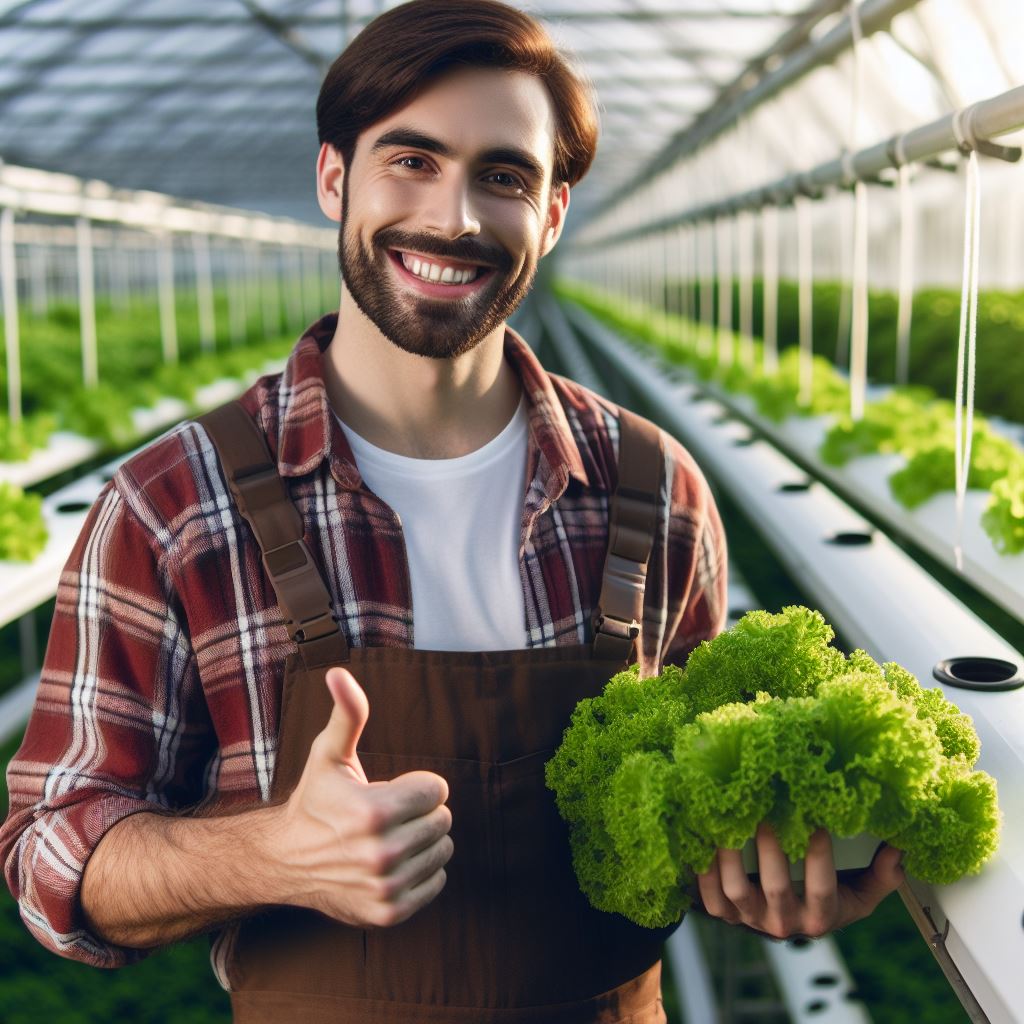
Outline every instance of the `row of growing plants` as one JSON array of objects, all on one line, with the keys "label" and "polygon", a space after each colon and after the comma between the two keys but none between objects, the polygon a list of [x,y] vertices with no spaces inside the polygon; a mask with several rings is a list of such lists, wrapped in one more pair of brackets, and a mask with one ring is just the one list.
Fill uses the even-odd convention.
[{"label": "row of growing plants", "polygon": [[[79,312],[75,305],[54,305],[44,318],[23,314],[19,320],[21,385],[23,421],[13,426],[5,410],[0,412],[0,461],[26,460],[35,449],[45,447],[50,434],[57,428],[95,439],[112,451],[133,441],[132,408],[150,406],[166,395],[188,401],[196,389],[221,376],[234,376],[252,367],[262,347],[275,352],[304,324],[273,324],[268,335],[260,309],[250,309],[244,328],[235,338],[228,334],[229,308],[227,293],[220,291],[213,298],[218,335],[210,352],[201,345],[198,304],[193,296],[179,295],[176,306],[178,362],[165,362],[162,350],[159,311],[156,300],[136,300],[124,309],[101,303],[95,311],[98,342],[98,387],[86,387],[83,380]],[[0,391],[7,393],[6,353],[0,364]]]},{"label": "row of growing plants", "polygon": [[[136,302],[125,311],[106,306],[97,307],[99,385],[89,388],[83,383],[78,311],[74,306],[54,306],[45,318],[23,317],[20,323],[21,377],[24,416],[21,423],[14,425],[5,413],[0,413],[0,461],[14,462],[29,459],[35,450],[45,448],[54,430],[68,431],[98,442],[102,452],[112,454],[128,449],[141,440],[132,417],[134,409],[150,407],[165,397],[177,398],[193,411],[198,390],[221,378],[241,378],[269,360],[284,358],[294,344],[296,335],[278,325],[280,333],[268,338],[259,310],[251,312],[242,338],[217,337],[213,350],[204,350],[200,342],[198,310],[194,299],[182,297],[177,304],[178,362],[164,362],[161,344],[159,312],[155,302]],[[40,496],[9,483],[0,483],[0,560],[32,561],[45,546],[47,535]],[[218,325],[228,324],[228,301],[225,293],[215,295],[215,314]],[[0,360],[0,393],[7,391],[6,360]]]},{"label": "row of growing plants", "polygon": [[[764,347],[760,339],[743,339],[730,331],[722,338],[718,330],[657,309],[639,306],[580,284],[562,282],[557,289],[562,296],[580,305],[630,339],[656,348],[668,361],[689,366],[698,376],[734,393],[750,395],[761,415],[777,423],[791,416],[830,416],[834,419],[818,451],[828,465],[840,466],[859,455],[895,452],[905,463],[888,477],[892,496],[906,508],[915,508],[942,491],[955,491],[955,411],[953,402],[938,397],[932,389],[920,383],[894,388],[881,399],[866,403],[863,417],[856,422],[850,416],[850,384],[830,360],[815,354],[808,402],[800,403],[800,353],[794,345],[780,346],[777,373],[763,371]],[[983,416],[975,416],[968,487],[991,492],[981,523],[999,553],[1007,555],[1024,553],[1024,449],[992,429]],[[956,332],[946,338],[946,345],[955,350]],[[955,371],[951,370],[944,389],[951,390]],[[990,344],[986,337],[978,352]],[[978,382],[983,380],[979,359]],[[1018,379],[1024,382],[1024,365]]]}]

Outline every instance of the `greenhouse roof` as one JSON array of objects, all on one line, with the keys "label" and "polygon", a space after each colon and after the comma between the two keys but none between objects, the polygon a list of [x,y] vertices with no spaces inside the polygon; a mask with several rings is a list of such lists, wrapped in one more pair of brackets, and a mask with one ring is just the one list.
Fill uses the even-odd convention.
[{"label": "greenhouse roof", "polygon": [[[375,0],[61,0],[0,0],[0,159],[13,163],[103,180],[115,185],[300,216],[318,222],[311,174],[316,147],[314,105],[322,74],[350,38],[390,3]],[[852,74],[843,66],[851,31],[845,0],[537,0],[521,6],[543,19],[560,46],[575,55],[598,91],[602,125],[598,158],[574,196],[576,226],[592,212],[658,174],[733,126],[751,94],[770,99],[795,80],[782,101],[760,105],[743,123],[760,137],[756,152],[766,177],[789,170],[794,147],[825,159],[847,141]],[[860,6],[867,51],[864,132],[902,131],[967,101],[984,98],[1023,80],[1021,29],[1013,0],[990,0],[965,6],[951,0],[866,0]],[[957,41],[966,35],[972,39],[970,68],[957,59]],[[792,124],[792,138],[779,137],[779,124]],[[799,61],[807,63],[801,77],[788,74]],[[993,58],[979,63],[978,45]],[[884,33],[895,15],[894,36]]]}]

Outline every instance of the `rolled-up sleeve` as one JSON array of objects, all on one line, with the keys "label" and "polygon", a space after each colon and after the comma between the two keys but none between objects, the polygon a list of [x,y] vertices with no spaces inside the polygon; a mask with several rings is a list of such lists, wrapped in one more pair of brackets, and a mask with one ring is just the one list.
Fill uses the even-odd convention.
[{"label": "rolled-up sleeve", "polygon": [[53,621],[37,694],[23,742],[7,768],[10,808],[0,831],[0,864],[26,927],[43,946],[62,956],[99,967],[119,967],[141,960],[152,951],[110,945],[86,929],[79,896],[86,863],[107,830],[124,817],[140,811],[174,814],[173,808],[195,797],[196,773],[186,762],[201,724],[189,721],[195,714],[198,679],[189,639],[161,566],[160,548],[152,528],[144,525],[114,480],[104,488],[91,510],[60,578]]}]

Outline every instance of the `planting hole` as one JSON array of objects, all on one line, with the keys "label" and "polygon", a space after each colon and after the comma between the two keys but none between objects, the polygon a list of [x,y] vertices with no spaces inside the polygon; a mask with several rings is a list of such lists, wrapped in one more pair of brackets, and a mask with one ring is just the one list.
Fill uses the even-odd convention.
[{"label": "planting hole", "polygon": [[812,979],[812,984],[819,987],[832,987],[838,985],[840,979],[835,973],[822,973],[815,975]]},{"label": "planting hole", "polygon": [[752,435],[734,440],[733,445],[737,447],[743,447],[753,445],[757,440],[757,436],[752,434]]},{"label": "planting hole", "polygon": [[933,676],[940,682],[960,688],[979,690],[1008,690],[1024,686],[1024,679],[1017,664],[1009,661],[981,656],[967,656],[945,659],[936,664],[933,670]]},{"label": "planting hole", "polygon": [[809,479],[799,481],[791,481],[783,483],[778,487],[778,491],[784,493],[803,493],[808,491],[814,483]]},{"label": "planting hole", "polygon": [[826,538],[826,543],[833,544],[839,546],[864,546],[872,543],[873,539],[873,533],[866,531],[839,531]]},{"label": "planting hole", "polygon": [[817,999],[807,1003],[805,1007],[805,1012],[809,1014],[817,1014],[821,1013],[828,1008],[828,1003],[824,1000]]},{"label": "planting hole", "polygon": [[71,514],[86,511],[91,507],[91,503],[80,501],[70,501],[58,505],[56,511],[61,514]]}]

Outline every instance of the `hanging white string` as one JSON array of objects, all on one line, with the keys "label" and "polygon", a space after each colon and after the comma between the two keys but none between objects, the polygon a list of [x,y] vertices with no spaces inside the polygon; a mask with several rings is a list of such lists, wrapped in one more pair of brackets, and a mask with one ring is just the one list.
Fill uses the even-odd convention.
[{"label": "hanging white string", "polygon": [[965,498],[969,474],[973,433],[973,420],[975,389],[975,362],[976,348],[980,227],[980,180],[977,153],[972,149],[968,155],[965,207],[964,259],[956,377],[955,450],[956,522],[954,544],[955,565],[958,571],[963,571],[963,551],[962,546]]},{"label": "hanging white string", "polygon": [[805,407],[810,405],[813,385],[813,311],[812,307],[813,271],[813,254],[812,201],[804,196],[796,196],[795,203],[797,229],[799,308],[799,336],[800,354],[798,404]]},{"label": "hanging white string", "polygon": [[718,244],[718,348],[718,361],[720,366],[731,366],[733,358],[732,315],[732,227],[732,218],[724,217],[718,224],[717,240]]},{"label": "hanging white string", "polygon": [[769,204],[762,209],[762,248],[764,300],[763,298],[764,334],[763,367],[766,374],[774,375],[778,368],[777,324],[778,308],[779,246],[778,237],[778,208]]},{"label": "hanging white string", "polygon": [[711,353],[715,317],[714,302],[715,255],[714,250],[714,222],[702,225],[703,245],[701,284],[701,312],[702,328],[699,338],[698,350],[703,357]]},{"label": "hanging white string", "polygon": [[851,417],[855,422],[863,418],[867,381],[868,307],[868,196],[866,183],[857,181],[854,188],[854,242],[850,367],[850,385]]},{"label": "hanging white string", "polygon": [[910,166],[901,162],[899,168],[900,245],[899,256],[899,294],[897,328],[897,353],[896,382],[900,385],[908,384],[909,376],[910,337],[913,303],[914,267],[916,240],[916,213],[910,181]]},{"label": "hanging white string", "polygon": [[753,341],[753,290],[754,236],[752,214],[748,211],[740,211],[737,221],[740,283],[739,298],[740,334],[740,360],[745,369],[754,370],[755,352]]}]

